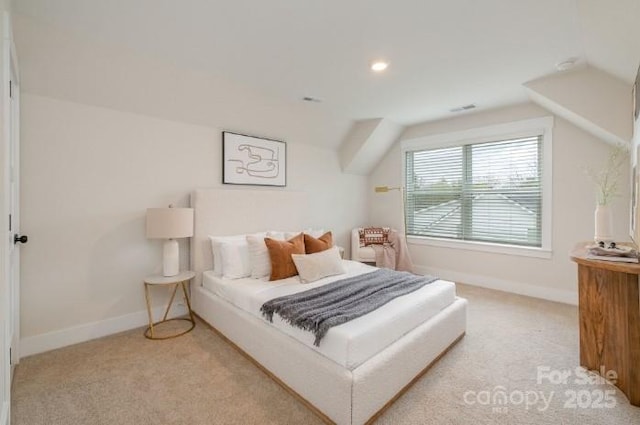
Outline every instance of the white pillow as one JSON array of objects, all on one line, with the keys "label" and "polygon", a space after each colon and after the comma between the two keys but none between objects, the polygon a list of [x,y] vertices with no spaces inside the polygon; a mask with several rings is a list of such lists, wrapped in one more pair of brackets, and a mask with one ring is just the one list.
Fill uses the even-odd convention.
[{"label": "white pillow", "polygon": [[[211,241],[213,257],[213,272],[215,276],[221,276],[225,275],[223,260],[221,253],[221,244],[231,242],[238,243],[245,246],[244,249],[248,250],[248,246],[245,233],[241,235],[225,236],[209,236],[210,241]],[[266,236],[266,232],[251,234],[263,238]]]},{"label": "white pillow", "polygon": [[232,236],[208,236],[211,242],[213,257],[213,271],[215,276],[223,276],[223,264],[220,249],[220,244],[225,242],[234,241],[241,241],[246,240],[246,235],[236,235]]},{"label": "white pillow", "polygon": [[267,231],[266,237],[267,237],[278,240],[286,240],[285,236],[286,235],[284,234],[289,232],[273,231],[269,231],[268,233]]},{"label": "white pillow", "polygon": [[248,245],[246,239],[230,241],[219,243],[219,247],[222,263],[222,269],[223,277],[227,279],[235,279],[247,277],[251,276],[251,265]]},{"label": "white pillow", "polygon": [[322,252],[310,254],[292,254],[292,258],[298,271],[301,283],[309,283],[325,277],[346,273],[346,269],[340,255],[337,247],[333,247]]},{"label": "white pillow", "polygon": [[[264,241],[265,235],[256,235],[247,235],[246,238],[248,244],[251,269],[251,278],[261,278],[270,276],[271,272],[271,263],[269,253],[266,245]],[[278,240],[284,240],[284,236],[283,232],[267,232],[266,237]]]}]

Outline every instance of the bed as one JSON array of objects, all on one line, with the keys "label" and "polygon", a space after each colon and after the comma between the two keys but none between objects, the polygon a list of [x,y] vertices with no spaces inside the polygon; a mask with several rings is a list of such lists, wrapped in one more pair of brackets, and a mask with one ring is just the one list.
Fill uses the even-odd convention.
[{"label": "bed", "polygon": [[[416,380],[442,355],[464,335],[466,324],[466,300],[456,297],[454,283],[439,280],[423,287],[412,294],[398,298],[364,316],[331,329],[318,347],[313,345],[313,335],[291,326],[275,317],[272,324],[259,314],[260,304],[273,298],[336,280],[336,276],[302,286],[294,277],[273,283],[250,278],[229,280],[211,273],[213,260],[208,235],[227,235],[262,231],[266,229],[304,229],[308,222],[306,193],[291,191],[202,189],[194,192],[191,200],[195,213],[195,231],[191,247],[191,263],[196,275],[192,289],[192,305],[195,313],[327,422],[341,424],[362,424],[372,421]],[[345,261],[348,275],[370,273],[374,268],[360,263]]]}]

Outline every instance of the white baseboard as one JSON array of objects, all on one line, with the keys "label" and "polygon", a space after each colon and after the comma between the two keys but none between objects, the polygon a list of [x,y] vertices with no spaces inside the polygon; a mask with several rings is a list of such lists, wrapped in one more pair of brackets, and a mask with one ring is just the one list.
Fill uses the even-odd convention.
[{"label": "white baseboard", "polygon": [[[87,341],[109,335],[143,326],[148,325],[148,315],[146,310],[134,313],[80,325],[43,334],[22,338],[20,342],[20,358]],[[186,307],[173,304],[169,318],[181,316],[187,314]],[[161,307],[154,308],[153,313],[154,318],[162,317],[165,307]]]},{"label": "white baseboard", "polygon": [[485,288],[518,294],[541,299],[574,305],[578,305],[578,296],[577,291],[570,291],[506,280],[485,276],[423,266],[414,266],[416,273],[434,275],[443,279]]}]

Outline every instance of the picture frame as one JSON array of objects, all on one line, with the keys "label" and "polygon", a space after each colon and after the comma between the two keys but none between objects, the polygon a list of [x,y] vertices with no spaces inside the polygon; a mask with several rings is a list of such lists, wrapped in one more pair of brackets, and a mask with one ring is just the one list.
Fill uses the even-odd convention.
[{"label": "picture frame", "polygon": [[286,175],[286,143],[282,141],[230,132],[224,130],[222,134],[223,142],[223,184],[269,186],[285,187],[287,182]]}]

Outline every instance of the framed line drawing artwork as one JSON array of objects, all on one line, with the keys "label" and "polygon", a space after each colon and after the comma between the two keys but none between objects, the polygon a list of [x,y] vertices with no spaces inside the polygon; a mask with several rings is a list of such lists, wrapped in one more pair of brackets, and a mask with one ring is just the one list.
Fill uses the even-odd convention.
[{"label": "framed line drawing artwork", "polygon": [[286,142],[223,131],[223,184],[274,186],[286,187]]}]

